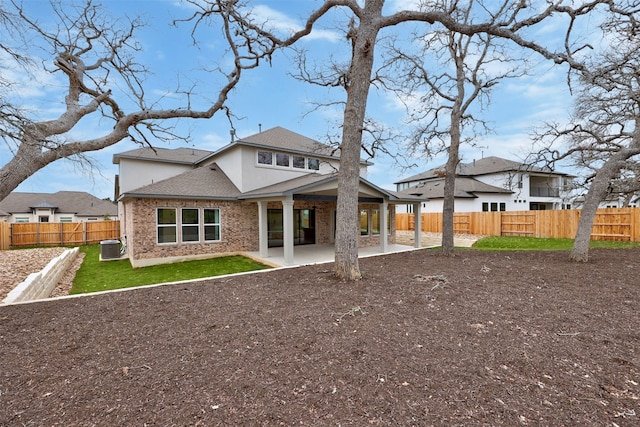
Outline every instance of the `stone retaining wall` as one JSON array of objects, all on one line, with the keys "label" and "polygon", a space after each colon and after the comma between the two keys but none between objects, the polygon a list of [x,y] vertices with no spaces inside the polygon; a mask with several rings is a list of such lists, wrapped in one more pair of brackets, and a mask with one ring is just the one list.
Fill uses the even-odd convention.
[{"label": "stone retaining wall", "polygon": [[49,297],[53,291],[63,275],[70,266],[77,256],[79,252],[79,247],[66,250],[60,255],[49,262],[46,267],[39,272],[30,274],[25,280],[12,290],[2,302],[4,304],[29,301]]}]

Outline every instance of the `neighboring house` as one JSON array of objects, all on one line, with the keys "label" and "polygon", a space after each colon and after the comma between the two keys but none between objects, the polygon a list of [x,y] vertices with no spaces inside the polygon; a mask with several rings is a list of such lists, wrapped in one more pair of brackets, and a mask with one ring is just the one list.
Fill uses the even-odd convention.
[{"label": "neighboring house", "polygon": [[[574,176],[564,173],[529,165],[497,157],[488,157],[468,163],[460,163],[457,169],[455,185],[455,211],[460,212],[569,209]],[[429,202],[422,205],[423,210],[429,212],[442,212],[444,196],[444,165],[396,182],[397,191],[405,195],[428,198]],[[398,212],[412,212],[412,206],[398,206]]]},{"label": "neighboring house", "polygon": [[[330,147],[281,127],[277,127],[232,142],[216,152],[188,149],[165,150],[142,148],[115,155],[113,161],[119,165],[119,212],[123,237],[127,243],[127,252],[134,267],[223,254],[258,251],[261,257],[267,257],[270,247],[283,247],[285,263],[292,264],[295,245],[334,243],[339,159]],[[373,185],[365,179],[368,162],[362,161],[359,198],[359,212],[361,228],[360,246],[380,245],[382,250],[395,241],[395,203],[420,203],[421,198],[409,195],[401,196]]]},{"label": "neighboring house", "polygon": [[[640,196],[621,194],[608,194],[599,204],[599,208],[612,208],[635,207],[640,207]],[[575,198],[573,203],[576,209],[581,209],[584,203],[584,196],[582,195]]]},{"label": "neighboring house", "polygon": [[4,200],[0,201],[0,221],[12,223],[82,222],[112,220],[117,219],[117,206],[112,202],[100,199],[86,192],[66,191],[61,191],[54,193],[37,193],[11,192]]}]

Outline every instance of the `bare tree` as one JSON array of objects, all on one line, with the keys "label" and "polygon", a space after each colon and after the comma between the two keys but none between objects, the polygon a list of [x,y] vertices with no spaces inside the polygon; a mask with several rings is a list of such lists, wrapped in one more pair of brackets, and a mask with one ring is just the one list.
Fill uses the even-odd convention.
[{"label": "bare tree", "polygon": [[[411,138],[411,151],[430,157],[442,152],[448,153],[444,174],[444,190],[442,236],[442,252],[448,256],[454,253],[454,237],[455,185],[457,169],[460,162],[459,150],[462,143],[473,144],[477,137],[490,131],[489,124],[479,115],[489,103],[490,90],[503,79],[522,76],[524,67],[513,59],[504,39],[486,33],[462,34],[444,28],[416,36],[416,43],[422,43],[422,50],[417,54],[411,54],[405,49],[393,47],[390,62],[387,66],[395,69],[394,75],[405,77],[395,81],[401,85],[394,89],[401,97],[415,100],[410,105],[409,123],[415,123],[415,131]],[[464,4],[454,0],[439,0],[432,3],[447,11],[459,22],[470,25],[473,21],[476,2],[472,0]],[[509,10],[501,9],[491,18],[493,22],[500,21]]]},{"label": "bare tree", "polygon": [[[484,11],[472,22],[461,21],[449,10],[445,10],[430,1],[424,1],[418,9],[394,12],[388,15],[383,14],[384,0],[327,0],[309,15],[303,28],[287,37],[280,37],[267,29],[264,22],[254,22],[250,16],[240,14],[243,9],[237,0],[211,1],[211,5],[226,4],[226,10],[235,9],[231,14],[236,22],[241,22],[244,28],[261,34],[265,41],[280,47],[289,47],[310,33],[317,22],[330,11],[340,8],[341,13],[351,16],[346,37],[351,51],[350,59],[341,78],[346,95],[340,148],[341,164],[338,174],[338,187],[335,272],[338,277],[348,280],[358,280],[361,276],[358,261],[358,194],[360,154],[376,47],[380,32],[385,29],[394,28],[403,23],[418,23],[435,28],[443,27],[452,32],[470,35],[481,33],[508,40],[516,45],[537,52],[546,58],[560,64],[571,59],[565,51],[555,52],[528,38],[525,31],[558,14],[568,17],[570,22],[591,11],[600,4],[612,4],[614,0],[594,0],[572,7],[573,2],[559,0],[532,7],[527,0],[504,0],[498,3],[491,1],[476,1],[476,11]],[[495,18],[498,10],[505,11],[500,18]],[[567,27],[567,41],[570,37],[571,26]]]},{"label": "bare tree", "polygon": [[[233,58],[227,70],[218,69],[224,80],[209,106],[200,110],[192,106],[193,87],[182,91],[182,104],[168,108],[158,108],[158,100],[150,99],[144,87],[145,66],[136,62],[135,55],[141,48],[136,44],[135,33],[144,24],[138,20],[129,20],[123,24],[108,17],[99,6],[89,0],[79,8],[52,2],[51,7],[58,20],[58,27],[51,32],[30,17],[20,4],[3,2],[0,21],[13,17],[33,36],[48,46],[48,53],[54,62],[45,71],[63,75],[66,81],[65,108],[59,116],[49,119],[41,119],[9,102],[0,104],[0,135],[14,156],[0,168],[0,201],[23,181],[40,169],[62,157],[89,161],[82,154],[110,146],[126,138],[151,146],[150,137],[162,139],[178,137],[167,123],[167,119],[186,118],[209,118],[221,111],[229,113],[225,105],[229,93],[238,83],[243,70],[254,68],[263,60],[269,60],[273,51],[251,39],[255,34],[238,30],[225,1],[208,4],[215,13],[216,22]],[[69,134],[80,122],[95,117],[112,124],[100,136],[86,140],[77,140]],[[2,44],[0,48],[8,53],[14,53],[16,59],[26,58],[27,54],[19,53]],[[129,91],[123,94],[114,89],[115,82],[121,83]]]},{"label": "bare tree", "polygon": [[612,189],[612,184],[624,169],[631,170],[637,167],[633,158],[640,153],[640,60],[637,55],[640,44],[639,30],[640,2],[632,0],[623,4],[617,3],[600,27],[604,38],[609,38],[606,47],[586,59],[584,68],[579,69],[580,88],[576,97],[575,116],[569,126],[551,125],[542,138],[551,138],[551,142],[568,140],[570,147],[564,150],[546,148],[539,153],[553,163],[563,159],[573,159],[576,166],[586,166],[594,172],[586,178],[590,184],[582,207],[578,228],[570,258],[575,261],[587,262],[592,227],[599,204]]}]

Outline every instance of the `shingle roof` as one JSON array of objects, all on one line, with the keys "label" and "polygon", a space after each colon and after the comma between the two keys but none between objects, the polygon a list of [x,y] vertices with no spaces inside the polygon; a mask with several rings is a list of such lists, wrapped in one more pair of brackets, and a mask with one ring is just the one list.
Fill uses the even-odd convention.
[{"label": "shingle roof", "polygon": [[[337,181],[337,173],[325,175],[310,174],[248,192],[243,194],[240,198],[256,198],[285,195],[299,194],[308,191],[314,192],[314,187],[334,181]],[[360,178],[361,183],[368,186],[384,195],[388,196],[389,201],[394,203],[403,202],[409,202],[426,201],[426,197],[419,195],[400,193],[383,189],[364,179]],[[336,187],[332,191],[337,191],[337,182]]]},{"label": "shingle roof", "polygon": [[228,199],[235,199],[241,194],[238,189],[221,169],[214,162],[185,172],[179,175],[136,189],[131,192],[124,193],[123,197],[157,197],[180,198]]},{"label": "shingle roof", "polygon": [[282,127],[275,127],[259,133],[243,138],[238,139],[237,143],[242,143],[267,147],[302,153],[312,153],[324,156],[338,157],[333,148],[327,145]]},{"label": "shingle roof", "polygon": [[[456,175],[463,177],[470,177],[494,173],[507,172],[527,172],[562,175],[563,176],[568,176],[568,174],[554,171],[549,168],[544,168],[530,165],[494,156],[491,156],[468,163],[460,163],[457,168]],[[396,184],[432,179],[441,177],[444,170],[444,164],[424,172],[409,177],[395,183]]]},{"label": "shingle roof", "polygon": [[325,182],[329,182],[336,179],[337,174],[332,174],[324,175],[311,173],[282,182],[274,184],[247,192],[242,195],[243,198],[252,198],[273,196],[287,194],[296,191],[301,191],[306,187],[318,185]]},{"label": "shingle roof", "polygon": [[61,191],[54,193],[37,193],[15,192],[10,193],[4,200],[0,201],[0,211],[4,211],[8,214],[25,213],[30,213],[34,207],[57,208],[57,212],[62,213],[73,213],[80,216],[98,216],[109,215],[113,216],[117,215],[117,206],[113,203],[109,201],[100,199],[86,192],[66,191]]},{"label": "shingle roof", "polygon": [[[281,127],[275,127],[256,134],[236,140],[215,152],[212,157],[238,145],[246,145],[254,147],[278,150],[305,155],[313,155],[322,158],[339,159],[340,150],[297,133]],[[367,166],[373,164],[362,159],[359,161]]]},{"label": "shingle roof", "polygon": [[121,158],[140,160],[144,160],[160,162],[194,165],[211,155],[213,151],[202,150],[186,147],[174,148],[176,149],[144,147],[113,155],[113,163],[118,164]]},{"label": "shingle roof", "polygon": [[[208,165],[202,166],[173,177],[145,186],[123,194],[123,198],[131,197],[197,199],[228,200],[256,199],[260,198],[290,195],[297,193],[303,193],[317,186],[337,180],[337,174],[324,175],[312,173],[244,193],[241,193],[221,169],[215,163]],[[400,200],[407,202],[425,200],[424,197],[393,192],[382,189],[361,178],[361,182],[380,192],[389,196],[390,201],[398,202]]]},{"label": "shingle roof", "polygon": [[[473,198],[477,197],[474,193],[494,193],[509,194],[513,191],[483,183],[472,178],[460,177],[455,180],[455,198]],[[424,182],[401,191],[400,194],[417,195],[431,199],[439,199],[444,198],[444,178],[439,178]]]}]

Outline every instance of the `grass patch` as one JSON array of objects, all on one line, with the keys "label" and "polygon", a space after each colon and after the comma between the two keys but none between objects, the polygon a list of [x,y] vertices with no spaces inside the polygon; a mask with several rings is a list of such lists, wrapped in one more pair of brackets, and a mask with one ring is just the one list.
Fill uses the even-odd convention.
[{"label": "grass patch", "polygon": [[[540,238],[526,237],[504,236],[490,236],[478,240],[472,247],[473,249],[488,250],[562,250],[569,251],[572,249],[574,240],[565,238]],[[592,240],[590,243],[590,248],[603,248],[622,249],[638,247],[640,243],[634,242],[610,241]]]},{"label": "grass patch", "polygon": [[128,259],[99,262],[100,245],[88,245],[79,248],[85,255],[82,265],[76,274],[70,294],[78,294],[125,288],[209,277],[228,274],[266,269],[270,267],[243,256],[228,256],[202,260],[188,261],[177,263],[152,266],[133,269]]}]

